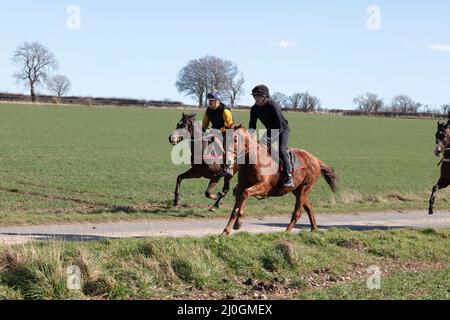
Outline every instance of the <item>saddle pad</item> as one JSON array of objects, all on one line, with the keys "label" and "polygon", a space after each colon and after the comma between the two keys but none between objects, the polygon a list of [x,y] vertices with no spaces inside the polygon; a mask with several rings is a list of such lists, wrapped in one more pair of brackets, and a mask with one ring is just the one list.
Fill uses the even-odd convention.
[{"label": "saddle pad", "polygon": [[203,159],[206,160],[214,160],[223,159],[223,156],[216,155],[214,152],[213,154],[207,155],[203,154]]},{"label": "saddle pad", "polygon": [[[288,149],[287,153],[292,165],[292,167],[294,171],[303,169],[304,167],[303,163],[301,161],[295,154],[292,149]],[[281,171],[284,171],[283,165],[281,165],[280,168]]]}]

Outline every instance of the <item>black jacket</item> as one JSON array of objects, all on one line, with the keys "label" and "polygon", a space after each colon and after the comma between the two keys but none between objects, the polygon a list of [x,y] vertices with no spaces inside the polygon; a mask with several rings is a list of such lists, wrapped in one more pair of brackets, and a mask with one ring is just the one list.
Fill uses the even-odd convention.
[{"label": "black jacket", "polygon": [[257,120],[260,120],[268,131],[268,137],[271,137],[270,130],[273,129],[278,129],[280,135],[284,130],[289,130],[288,123],[287,119],[283,115],[281,109],[275,102],[268,98],[263,106],[259,106],[255,104],[251,109],[250,116],[249,129],[256,129]]},{"label": "black jacket", "polygon": [[209,119],[212,124],[212,128],[215,129],[219,130],[225,126],[224,117],[223,113],[226,109],[230,110],[231,109],[222,103],[220,103],[220,106],[216,109],[209,108],[205,111]]}]

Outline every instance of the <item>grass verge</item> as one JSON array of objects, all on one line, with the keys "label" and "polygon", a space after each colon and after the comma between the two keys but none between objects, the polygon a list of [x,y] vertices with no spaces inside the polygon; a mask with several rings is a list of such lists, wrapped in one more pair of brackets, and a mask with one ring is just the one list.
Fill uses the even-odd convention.
[{"label": "grass verge", "polygon": [[[265,299],[308,298],[347,299],[405,298],[409,299],[448,298],[450,257],[448,250],[450,243],[450,229],[427,229],[377,230],[358,232],[345,229],[331,229],[326,232],[311,233],[303,232],[297,235],[279,233],[275,234],[253,235],[242,233],[230,237],[125,239],[112,241],[35,243],[0,248],[0,297],[4,299],[176,299],[180,298],[195,299]],[[364,279],[369,276],[367,268],[373,265],[380,267],[383,279],[383,290],[377,293],[367,293]],[[81,271],[81,290],[75,291],[67,289],[67,267],[76,265]],[[415,288],[414,283],[425,284],[423,290]]]}]

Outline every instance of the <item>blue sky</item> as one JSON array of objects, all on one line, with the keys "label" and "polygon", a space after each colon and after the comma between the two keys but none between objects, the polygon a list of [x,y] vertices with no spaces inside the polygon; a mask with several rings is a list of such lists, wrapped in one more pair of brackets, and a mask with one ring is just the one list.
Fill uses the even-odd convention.
[{"label": "blue sky", "polygon": [[[352,98],[368,91],[377,93],[388,102],[397,94],[407,94],[416,100],[434,107],[450,102],[450,1],[353,1],[263,1],[172,1],[168,0],[138,1],[31,1],[15,0],[2,3],[0,14],[0,91],[27,92],[10,77],[15,69],[11,62],[12,51],[23,41],[39,41],[50,48],[60,62],[59,73],[66,75],[73,81],[73,95],[109,96],[154,99],[168,98],[190,103],[195,101],[178,93],[174,85],[178,71],[190,60],[212,54],[236,62],[246,77],[246,94],[240,103],[249,105],[253,101],[249,94],[252,87],[261,83],[267,84],[271,90],[290,94],[306,90],[319,97],[326,108],[353,108]],[[69,15],[66,11],[69,5],[78,5],[81,10],[81,30],[67,29],[66,22]],[[367,8],[376,4],[381,10],[381,30],[370,30],[367,26],[368,15]]]}]

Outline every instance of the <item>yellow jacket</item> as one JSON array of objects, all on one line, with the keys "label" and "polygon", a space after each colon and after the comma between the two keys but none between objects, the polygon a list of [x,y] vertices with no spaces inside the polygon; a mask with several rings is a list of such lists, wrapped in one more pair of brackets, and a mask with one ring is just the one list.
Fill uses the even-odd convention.
[{"label": "yellow jacket", "polygon": [[[208,115],[208,109],[204,114],[202,126],[204,130],[208,129],[210,123],[213,122],[213,127],[214,129],[218,129],[223,133],[225,133],[226,129],[226,127],[231,127],[233,123],[233,119],[232,114],[230,110],[225,108],[223,111],[223,116],[222,114],[223,122],[223,126],[220,127],[216,124],[220,122],[220,125],[222,125],[222,119],[217,119],[215,125],[212,118],[211,120]],[[210,111],[215,111],[213,110],[209,110]]]}]

